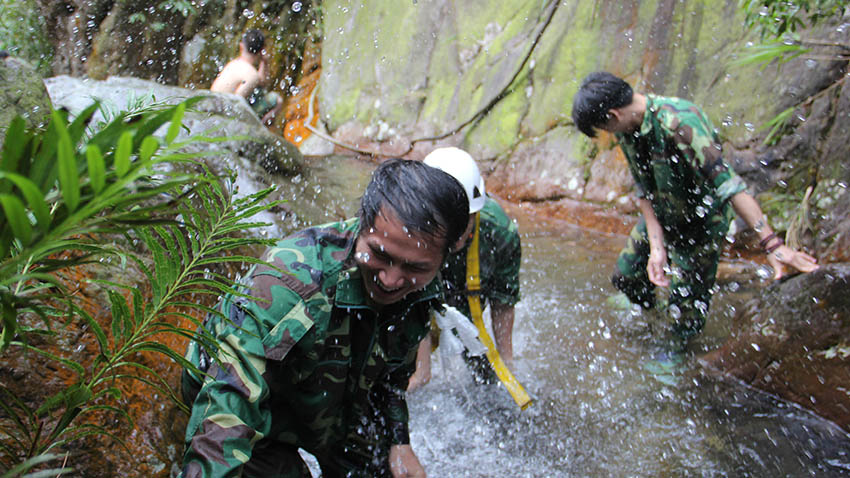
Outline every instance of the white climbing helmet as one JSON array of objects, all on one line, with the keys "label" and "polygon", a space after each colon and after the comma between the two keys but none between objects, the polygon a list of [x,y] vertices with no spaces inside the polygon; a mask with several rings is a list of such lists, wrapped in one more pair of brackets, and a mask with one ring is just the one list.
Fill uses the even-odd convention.
[{"label": "white climbing helmet", "polygon": [[467,152],[455,147],[444,147],[433,150],[422,160],[427,165],[444,171],[459,181],[467,194],[469,201],[469,213],[471,214],[481,210],[485,204],[486,194],[484,181],[474,160]]}]

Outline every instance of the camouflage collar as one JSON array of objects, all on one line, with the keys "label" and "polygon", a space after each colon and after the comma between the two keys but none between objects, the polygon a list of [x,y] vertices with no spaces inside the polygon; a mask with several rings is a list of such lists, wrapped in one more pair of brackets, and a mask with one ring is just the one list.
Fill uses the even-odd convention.
[{"label": "camouflage collar", "polygon": [[646,108],[640,128],[640,135],[644,136],[649,134],[652,130],[654,123],[655,113],[657,112],[656,95],[650,94],[646,94]]}]

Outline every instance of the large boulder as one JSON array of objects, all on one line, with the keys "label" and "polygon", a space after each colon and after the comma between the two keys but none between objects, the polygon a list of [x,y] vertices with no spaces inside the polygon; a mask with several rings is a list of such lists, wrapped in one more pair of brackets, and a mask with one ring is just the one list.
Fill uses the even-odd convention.
[{"label": "large boulder", "polygon": [[28,127],[44,126],[49,119],[51,106],[50,97],[36,70],[26,61],[13,57],[8,57],[0,60],[0,145],[5,138],[5,134],[9,124],[15,116],[23,117]]},{"label": "large boulder", "polygon": [[727,342],[701,359],[708,370],[735,377],[748,385],[767,391],[811,410],[850,431],[850,313],[850,263],[826,265],[812,273],[797,276],[782,282],[775,283],[736,316],[736,330]]},{"label": "large boulder", "polygon": [[[238,171],[237,188],[239,194],[246,195],[300,176],[304,170],[302,155],[294,145],[266,129],[244,99],[238,96],[162,85],[152,81],[123,77],[112,77],[104,81],[58,76],[44,81],[56,108],[63,107],[75,115],[98,99],[101,103],[101,108],[92,119],[93,124],[121,110],[131,110],[159,103],[174,104],[190,97],[201,95],[207,96],[184,115],[182,137],[202,135],[217,138],[234,138],[223,142],[198,141],[186,147],[189,152],[214,153],[204,157],[207,167],[224,177],[231,171]],[[271,211],[256,219],[273,224],[262,231],[273,237],[282,236],[288,229],[278,211]],[[289,199],[281,188],[273,194],[271,199]],[[159,134],[164,134],[165,125]]]},{"label": "large boulder", "polygon": [[[221,159],[237,168],[243,164],[235,164],[240,158],[262,166],[269,172],[287,175],[297,174],[302,168],[300,152],[291,144],[266,129],[245,101],[240,96],[168,86],[147,80],[125,77],[112,77],[103,81],[62,76],[46,79],[45,84],[56,107],[65,107],[73,114],[79,113],[96,99],[102,103],[101,111],[96,114],[92,121],[97,122],[105,115],[113,114],[121,110],[140,108],[155,104],[174,104],[187,98],[203,94],[208,97],[185,115],[184,124],[191,134],[204,134],[216,137],[234,137],[253,138],[231,141],[223,144],[227,152]],[[223,149],[221,144],[210,144],[208,148]]]}]

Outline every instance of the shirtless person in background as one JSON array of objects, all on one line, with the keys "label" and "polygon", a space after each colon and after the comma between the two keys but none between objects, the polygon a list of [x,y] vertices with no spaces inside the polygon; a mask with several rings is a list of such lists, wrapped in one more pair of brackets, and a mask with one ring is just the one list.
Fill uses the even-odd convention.
[{"label": "shirtless person in background", "polygon": [[240,55],[229,62],[219,74],[210,87],[210,91],[235,94],[245,98],[265,125],[270,125],[274,118],[282,109],[283,101],[279,94],[272,92],[267,92],[263,89],[267,80],[266,61],[264,57],[264,34],[256,29],[248,29],[239,44]]}]

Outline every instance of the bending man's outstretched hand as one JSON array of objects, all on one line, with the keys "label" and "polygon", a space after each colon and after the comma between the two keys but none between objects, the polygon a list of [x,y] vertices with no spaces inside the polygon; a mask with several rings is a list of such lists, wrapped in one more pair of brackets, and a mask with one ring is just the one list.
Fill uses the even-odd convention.
[{"label": "bending man's outstretched hand", "polygon": [[784,274],[784,265],[788,265],[800,272],[807,273],[815,270],[819,267],[815,258],[801,251],[794,250],[785,245],[781,245],[775,250],[767,254],[767,261],[774,270],[774,281],[782,278]]},{"label": "bending man's outstretched hand", "polygon": [[391,446],[389,456],[390,468],[393,478],[426,478],[425,471],[409,444],[395,445]]}]

